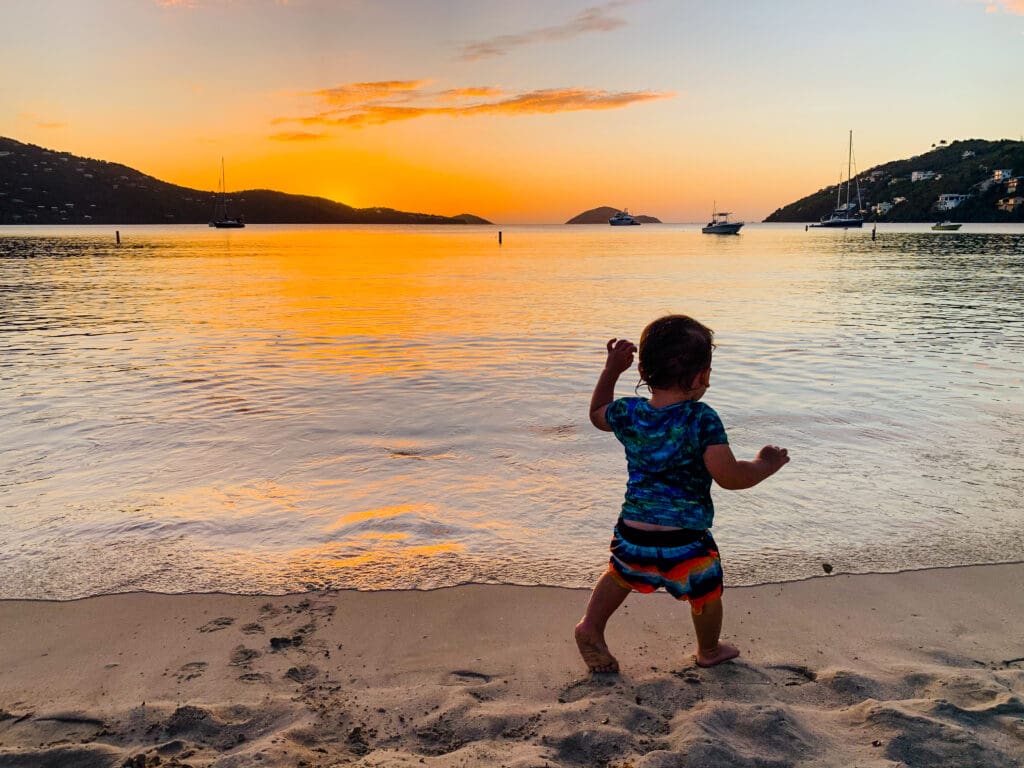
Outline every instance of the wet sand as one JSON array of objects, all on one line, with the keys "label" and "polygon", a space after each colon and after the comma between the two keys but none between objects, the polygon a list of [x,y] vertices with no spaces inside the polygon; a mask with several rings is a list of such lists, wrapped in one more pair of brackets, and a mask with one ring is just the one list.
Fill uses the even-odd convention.
[{"label": "wet sand", "polygon": [[589,595],[583,590],[471,585],[428,592],[333,592],[276,597],[128,594],[66,602],[0,601],[0,765],[11,768],[103,766],[515,766],[615,766],[619,768],[810,766],[1019,766],[1024,754],[1024,564],[1011,564],[861,576],[834,575],[801,582],[727,590],[724,636],[742,649],[741,658],[708,670],[695,666],[688,610],[666,596],[631,596],[609,627],[608,640],[622,667],[621,675],[587,674],[571,635]]}]

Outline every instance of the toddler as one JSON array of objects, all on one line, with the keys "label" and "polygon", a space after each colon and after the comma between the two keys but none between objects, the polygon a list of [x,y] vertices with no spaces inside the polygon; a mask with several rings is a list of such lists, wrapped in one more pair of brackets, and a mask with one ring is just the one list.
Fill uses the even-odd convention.
[{"label": "toddler", "polygon": [[700,401],[710,385],[713,331],[686,315],[670,315],[655,320],[644,329],[639,342],[639,377],[650,390],[651,398],[631,397],[614,399],[614,387],[620,375],[632,365],[637,347],[626,339],[609,339],[607,361],[596,385],[590,405],[590,421],[599,429],[613,432],[625,449],[629,477],[624,502],[613,534],[609,567],[597,582],[584,615],[574,633],[583,660],[592,672],[618,672],[618,662],[606,644],[604,633],[607,621],[632,590],[648,593],[663,587],[677,599],[689,601],[697,641],[696,664],[709,667],[739,656],[738,648],[719,639],[723,614],[721,600],[723,585],[719,551],[710,531],[714,512],[710,491],[712,480],[725,489],[750,488],[773,474],[789,461],[788,450],[771,445],[763,447],[752,462],[735,459],[717,412]]}]

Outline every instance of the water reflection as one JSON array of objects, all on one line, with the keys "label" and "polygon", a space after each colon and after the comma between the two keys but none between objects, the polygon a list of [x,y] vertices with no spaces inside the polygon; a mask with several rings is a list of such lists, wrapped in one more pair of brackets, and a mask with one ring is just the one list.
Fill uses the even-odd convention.
[{"label": "water reflection", "polygon": [[[1021,451],[1024,248],[1019,232],[967,233],[806,233],[799,228],[753,227],[725,243],[685,227],[645,227],[627,237],[588,226],[508,229],[501,249],[484,229],[250,228],[242,234],[148,227],[125,233],[121,247],[93,234],[31,236],[31,229],[0,237],[0,410],[6,445],[0,460],[0,512],[6,536],[0,556],[0,596],[63,597],[120,589],[284,591],[309,587],[407,588],[477,581],[587,585],[599,570],[625,478],[619,447],[587,423],[586,405],[609,335],[636,336],[649,319],[668,310],[690,312],[716,329],[720,343],[708,401],[721,412],[738,453],[751,453],[768,440],[789,446],[795,461],[771,483],[747,493],[718,492],[716,529],[734,584],[814,575],[823,556],[846,570],[864,570],[1015,559],[1024,555]],[[629,393],[636,379],[627,373],[618,392]]]}]

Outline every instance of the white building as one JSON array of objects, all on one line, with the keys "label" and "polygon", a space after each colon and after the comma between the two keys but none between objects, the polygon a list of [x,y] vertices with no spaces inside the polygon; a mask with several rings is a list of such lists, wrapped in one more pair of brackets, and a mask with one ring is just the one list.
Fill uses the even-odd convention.
[{"label": "white building", "polygon": [[875,212],[880,215],[886,215],[894,206],[894,204],[890,202],[880,202],[874,206]]},{"label": "white building", "polygon": [[998,209],[1008,212],[1012,212],[1022,205],[1024,205],[1024,198],[1017,196],[1015,197],[1005,198],[998,201],[997,206]]},{"label": "white building", "polygon": [[934,171],[928,170],[926,171],[913,171],[911,175],[911,181],[914,182],[929,180],[934,179],[936,175]]},{"label": "white building", "polygon": [[940,195],[935,205],[936,210],[945,211],[951,210],[957,207],[971,196],[968,194],[960,194],[949,193]]},{"label": "white building", "polygon": [[961,155],[961,159],[967,159],[971,157],[974,157],[976,153],[972,150],[964,150]]}]

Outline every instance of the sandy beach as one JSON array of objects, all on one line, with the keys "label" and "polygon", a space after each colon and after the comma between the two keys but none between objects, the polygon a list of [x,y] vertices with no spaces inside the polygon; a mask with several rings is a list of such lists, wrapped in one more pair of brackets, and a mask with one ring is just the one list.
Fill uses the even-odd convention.
[{"label": "sandy beach", "polygon": [[687,609],[665,596],[632,595],[609,627],[609,642],[622,663],[621,675],[589,675],[577,655],[571,632],[589,594],[580,590],[501,586],[466,586],[427,592],[342,592],[273,596],[123,594],[66,602],[7,601],[0,604],[0,764],[8,768],[103,766],[515,766],[608,766],[642,768],[677,766],[1020,766],[1024,751],[1024,564],[1010,564],[875,575],[835,575],[807,581],[727,590],[725,636],[743,649],[741,658],[709,670],[695,667]]}]

